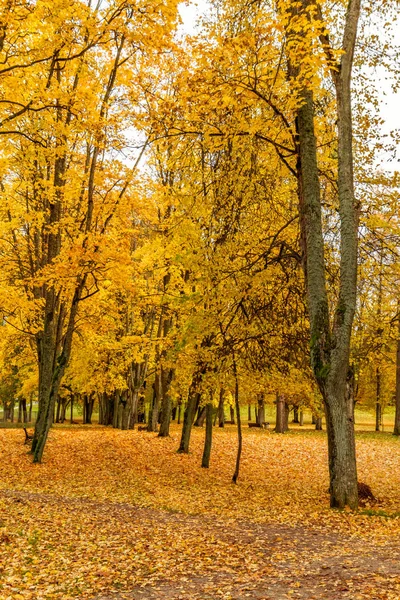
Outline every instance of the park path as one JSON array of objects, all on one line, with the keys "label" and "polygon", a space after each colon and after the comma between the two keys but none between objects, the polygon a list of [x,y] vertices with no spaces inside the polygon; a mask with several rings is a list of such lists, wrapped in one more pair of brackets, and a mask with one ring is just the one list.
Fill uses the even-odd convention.
[{"label": "park path", "polygon": [[203,515],[198,516],[140,507],[125,503],[98,502],[85,498],[75,498],[3,489],[0,494],[11,502],[28,504],[32,511],[40,510],[45,512],[52,507],[90,517],[100,525],[111,520],[116,528],[132,528],[137,539],[159,539],[155,549],[150,545],[146,557],[154,565],[169,561],[168,567],[161,579],[152,574],[127,591],[113,592],[92,596],[93,600],[282,600],[290,598],[298,600],[400,600],[400,540],[376,542],[356,536],[348,536],[330,531],[324,532],[319,522],[314,528],[229,520]]}]

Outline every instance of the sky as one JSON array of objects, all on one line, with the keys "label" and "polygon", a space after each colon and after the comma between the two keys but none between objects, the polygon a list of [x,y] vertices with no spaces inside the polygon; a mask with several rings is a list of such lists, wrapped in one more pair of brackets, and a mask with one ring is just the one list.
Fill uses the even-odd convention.
[{"label": "sky", "polygon": [[[396,93],[392,91],[390,82],[385,80],[385,73],[380,69],[371,72],[371,78],[374,78],[378,84],[380,104],[380,115],[384,122],[381,133],[387,135],[394,130],[400,130],[400,92]],[[179,7],[179,11],[183,22],[182,31],[193,35],[196,31],[196,20],[206,5],[206,0],[198,0],[198,2],[181,3]],[[397,151],[397,156],[395,161],[388,161],[388,157],[383,155],[379,163],[383,169],[390,171],[400,170],[400,146]],[[400,19],[397,27],[399,44],[400,42]]]}]

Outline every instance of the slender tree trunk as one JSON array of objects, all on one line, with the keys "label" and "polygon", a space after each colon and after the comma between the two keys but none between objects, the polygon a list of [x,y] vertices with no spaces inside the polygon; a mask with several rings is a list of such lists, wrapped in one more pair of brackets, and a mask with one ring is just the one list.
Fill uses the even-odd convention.
[{"label": "slender tree trunk", "polygon": [[181,421],[181,414],[182,404],[182,400],[180,400],[178,404],[178,413],[177,424],[180,425]]},{"label": "slender tree trunk", "polygon": [[[398,326],[398,335],[396,353],[396,385],[395,408],[395,412],[394,435],[400,436],[400,317],[399,315]],[[398,306],[398,310],[400,311],[400,306]]]},{"label": "slender tree trunk", "polygon": [[213,403],[209,402],[206,406],[206,428],[204,448],[201,467],[205,468],[209,468],[210,457],[211,453],[212,441],[213,417]]},{"label": "slender tree trunk", "polygon": [[381,395],[381,377],[379,365],[376,369],[376,414],[375,431],[380,433],[381,427],[382,416]]},{"label": "slender tree trunk", "polygon": [[225,423],[225,419],[224,400],[224,390],[222,389],[221,388],[220,392],[218,408],[218,419],[219,427],[223,428]]},{"label": "slender tree trunk", "polygon": [[322,431],[322,417],[318,416],[316,419],[315,429],[319,431]]},{"label": "slender tree trunk", "polygon": [[162,391],[163,397],[162,402],[161,415],[162,413],[161,419],[159,437],[168,437],[171,419],[171,403],[170,388],[173,378],[174,372],[170,369],[162,369],[161,375],[162,381]]},{"label": "slender tree trunk", "polygon": [[294,406],[293,409],[293,421],[291,422],[298,424],[299,422],[299,408],[296,406]]},{"label": "slender tree trunk", "polygon": [[234,425],[235,423],[235,408],[234,406],[230,406],[230,423]]},{"label": "slender tree trunk", "polygon": [[304,412],[302,411],[300,411],[300,417],[299,422],[300,426],[303,426],[304,424]]},{"label": "slender tree trunk", "polygon": [[251,420],[251,404],[249,404],[248,407],[248,422],[252,421]]},{"label": "slender tree trunk", "polygon": [[73,414],[74,400],[74,396],[72,393],[71,397],[70,408],[70,422],[72,425],[73,421]]},{"label": "slender tree trunk", "polygon": [[233,483],[237,484],[236,483],[239,476],[241,455],[242,451],[242,437],[241,418],[240,414],[239,393],[239,387],[237,371],[236,363],[234,358],[234,364],[235,386],[235,404],[237,421],[238,433],[238,445],[236,461],[235,471],[232,478]]}]

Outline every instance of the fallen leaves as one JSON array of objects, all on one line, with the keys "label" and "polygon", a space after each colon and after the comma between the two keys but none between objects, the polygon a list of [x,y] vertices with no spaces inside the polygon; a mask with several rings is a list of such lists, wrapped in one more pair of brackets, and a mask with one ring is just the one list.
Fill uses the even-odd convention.
[{"label": "fallen leaves", "polygon": [[[19,430],[0,430],[0,512],[3,516],[0,526],[0,599],[52,599],[93,598],[113,590],[121,594],[145,584],[154,586],[159,580],[192,581],[194,574],[214,578],[223,572],[225,579],[216,583],[213,597],[228,597],[229,585],[243,586],[292,574],[285,584],[286,592],[302,593],[306,572],[317,573],[340,586],[341,577],[334,575],[340,564],[340,573],[349,573],[340,593],[351,594],[352,584],[348,578],[357,575],[367,563],[369,571],[374,568],[372,552],[384,553],[388,571],[369,576],[376,598],[390,598],[378,594],[390,579],[391,587],[399,585],[391,566],[389,549],[400,533],[400,519],[332,511],[327,508],[326,441],[321,435],[299,434],[280,436],[263,432],[246,432],[241,477],[237,486],[230,484],[236,449],[236,436],[233,427],[215,431],[211,468],[207,470],[199,468],[204,432],[194,430],[190,456],[176,454],[178,431],[174,426],[171,438],[163,439],[147,433],[93,427],[86,429],[53,429],[44,464],[32,465]],[[369,484],[380,501],[379,509],[388,516],[398,510],[400,445],[389,436],[358,440],[359,477]],[[293,565],[300,566],[296,576]],[[224,594],[214,596],[218,588]]]}]

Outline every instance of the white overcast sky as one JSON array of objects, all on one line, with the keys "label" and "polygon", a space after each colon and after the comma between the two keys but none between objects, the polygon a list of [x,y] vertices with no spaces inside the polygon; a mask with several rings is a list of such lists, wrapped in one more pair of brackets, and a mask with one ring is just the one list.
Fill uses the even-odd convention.
[{"label": "white overcast sky", "polygon": [[[383,70],[378,70],[370,75],[378,80],[378,89],[382,90],[380,97],[381,102],[380,113],[385,122],[382,128],[382,134],[388,134],[394,130],[400,130],[400,92],[395,94],[391,89],[390,82],[385,81]],[[179,7],[179,11],[183,22],[182,29],[185,33],[192,34],[196,32],[196,21],[198,17],[205,8],[206,4],[206,0],[198,0],[198,2],[181,3]],[[396,161],[389,162],[383,157],[381,164],[384,169],[392,171],[396,170],[400,170],[400,149],[398,147]],[[399,22],[397,28],[399,35],[399,44],[400,42],[400,24]]]}]

